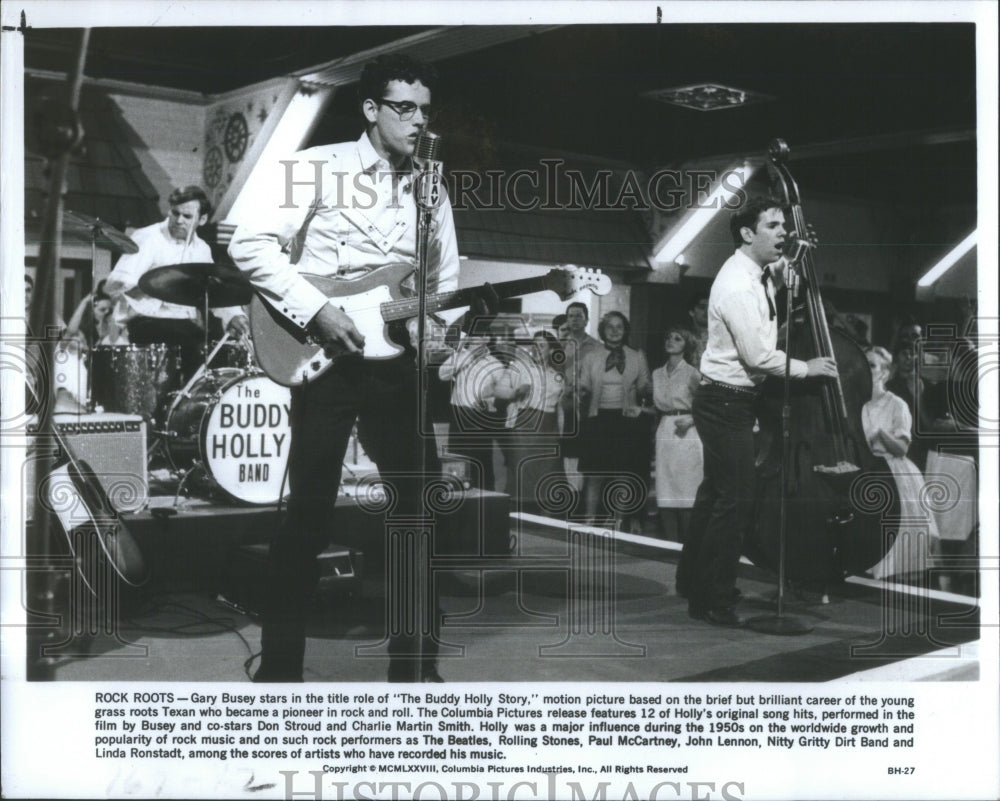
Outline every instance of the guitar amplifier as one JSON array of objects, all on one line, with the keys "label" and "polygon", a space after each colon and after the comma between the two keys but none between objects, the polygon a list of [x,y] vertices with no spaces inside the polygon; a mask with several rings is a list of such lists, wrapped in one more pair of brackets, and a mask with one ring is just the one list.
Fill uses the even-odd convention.
[{"label": "guitar amplifier", "polygon": [[[90,414],[53,414],[53,424],[76,458],[88,464],[107,495],[112,507],[119,513],[139,511],[148,503],[147,444],[146,422],[141,416],[115,413],[94,413]],[[37,479],[35,466],[39,458],[37,434],[37,425],[28,424],[29,443],[24,473],[27,502],[27,519],[33,519]]]}]

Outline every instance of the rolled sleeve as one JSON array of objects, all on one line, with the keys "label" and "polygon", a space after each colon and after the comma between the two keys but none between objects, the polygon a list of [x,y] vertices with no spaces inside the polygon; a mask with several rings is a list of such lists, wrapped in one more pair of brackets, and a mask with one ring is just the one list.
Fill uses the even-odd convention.
[{"label": "rolled sleeve", "polygon": [[911,443],[912,433],[912,416],[908,407],[904,401],[897,397],[893,404],[893,412],[892,419],[893,429],[890,433],[895,437],[901,440],[908,448]]},{"label": "rolled sleeve", "polygon": [[807,377],[808,373],[808,365],[804,361],[792,358],[790,361],[790,373],[791,377],[799,379]]},{"label": "rolled sleeve", "polygon": [[137,236],[133,233],[133,240],[140,249],[134,254],[123,254],[105,281],[104,290],[108,295],[115,299],[137,287],[139,278],[151,268],[150,248],[147,246],[145,234]]}]

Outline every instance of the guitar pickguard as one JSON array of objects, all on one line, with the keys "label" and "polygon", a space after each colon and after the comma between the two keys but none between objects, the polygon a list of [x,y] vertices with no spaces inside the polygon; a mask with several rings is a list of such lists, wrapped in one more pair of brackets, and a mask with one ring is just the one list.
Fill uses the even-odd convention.
[{"label": "guitar pickguard", "polygon": [[[387,326],[381,316],[380,305],[393,299],[388,286],[380,285],[354,295],[344,296],[334,301],[353,321],[365,340],[363,358],[376,360],[392,358],[400,354],[404,348],[388,339]],[[319,376],[329,367],[339,354],[327,355],[322,347],[307,340],[303,347],[295,351],[296,360],[284,366],[291,376],[298,377],[295,383],[304,383]]]},{"label": "guitar pickguard", "polygon": [[[414,272],[411,265],[401,263],[383,266],[360,278],[347,281],[325,276],[303,274],[304,278],[321,291],[350,317],[365,340],[363,356],[367,360],[384,360],[399,356],[409,345],[408,335],[401,329],[405,320],[416,317],[418,312],[416,300],[402,291],[405,280]],[[250,321],[258,364],[272,380],[283,386],[292,387],[317,379],[341,354],[329,354],[300,327],[290,322],[259,294],[255,294],[251,304]],[[597,294],[606,294],[611,288],[610,279],[596,270],[562,268],[551,270],[544,276],[516,280],[492,285],[497,297],[509,297],[549,289],[564,299],[585,288]],[[473,299],[468,288],[430,294],[425,300],[427,313],[470,305]]]}]

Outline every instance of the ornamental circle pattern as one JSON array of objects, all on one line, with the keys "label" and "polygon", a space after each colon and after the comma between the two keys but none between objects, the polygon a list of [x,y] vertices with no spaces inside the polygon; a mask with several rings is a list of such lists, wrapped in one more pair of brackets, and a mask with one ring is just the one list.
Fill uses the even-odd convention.
[{"label": "ornamental circle pattern", "polygon": [[230,162],[239,162],[245,154],[248,138],[248,126],[245,118],[242,113],[236,112],[231,115],[226,125],[224,137],[224,146],[226,155]]},{"label": "ornamental circle pattern", "polygon": [[222,176],[224,159],[221,150],[217,147],[212,147],[206,155],[204,169],[204,178],[206,185],[210,188],[216,187],[219,183]]},{"label": "ornamental circle pattern", "polygon": [[860,513],[869,514],[879,514],[887,512],[891,508],[896,492],[894,475],[890,472],[872,472],[859,475],[853,480],[849,488],[849,496],[852,508]]}]

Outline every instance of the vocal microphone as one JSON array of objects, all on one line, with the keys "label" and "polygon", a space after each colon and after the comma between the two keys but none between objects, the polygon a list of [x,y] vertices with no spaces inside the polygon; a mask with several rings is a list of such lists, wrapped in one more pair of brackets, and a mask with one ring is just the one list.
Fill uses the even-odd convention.
[{"label": "vocal microphone", "polygon": [[424,129],[418,134],[415,145],[414,158],[421,169],[417,175],[415,197],[420,210],[429,211],[435,209],[443,201],[442,185],[443,164],[438,158],[438,152],[440,148],[440,136]]},{"label": "vocal microphone", "polygon": [[793,264],[797,264],[814,245],[811,241],[801,238],[795,230],[788,233],[788,234],[782,246],[782,250],[786,258]]}]

